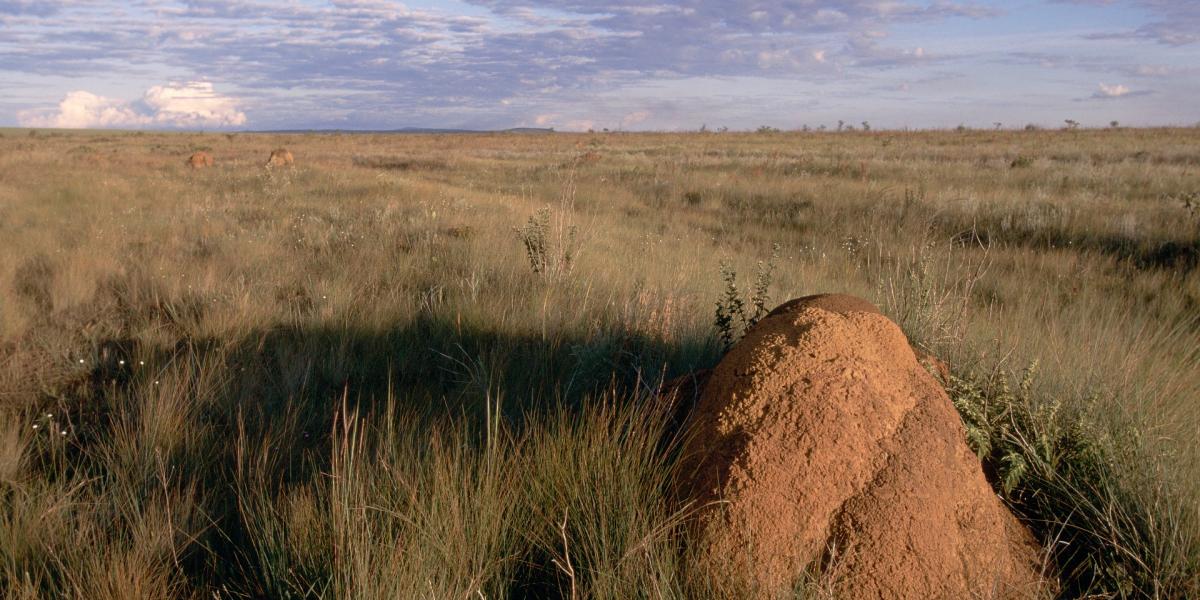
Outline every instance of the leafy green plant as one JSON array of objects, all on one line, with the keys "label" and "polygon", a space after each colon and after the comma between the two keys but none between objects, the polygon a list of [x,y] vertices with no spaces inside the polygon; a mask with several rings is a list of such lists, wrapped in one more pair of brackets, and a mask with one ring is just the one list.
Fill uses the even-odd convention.
[{"label": "leafy green plant", "polygon": [[542,208],[529,218],[526,224],[515,230],[526,251],[526,255],[532,271],[536,274],[542,274],[547,270],[549,261],[549,242],[548,237],[550,213],[549,208]]},{"label": "leafy green plant", "polygon": [[[770,302],[769,288],[773,278],[781,246],[775,242],[770,259],[766,261],[759,261],[755,279],[749,299],[744,299],[737,282],[737,273],[726,261],[721,263],[721,277],[724,283],[724,290],[721,297],[716,304],[714,323],[723,346],[727,349],[743,336],[745,332],[769,312],[768,306]],[[747,306],[752,312],[748,313]]]},{"label": "leafy green plant", "polygon": [[553,223],[550,207],[544,207],[531,216],[523,226],[516,228],[517,235],[525,249],[530,268],[535,274],[552,278],[569,274],[572,270],[579,247],[578,238],[578,230],[576,226],[562,223],[561,216],[557,224]]},{"label": "leafy green plant", "polygon": [[722,297],[716,302],[715,325],[723,345],[727,350],[740,337],[746,326],[745,305],[737,285],[736,273],[726,262],[722,261],[721,268],[721,277],[724,282],[724,291]]},{"label": "leafy green plant", "polygon": [[1187,529],[1194,516],[1173,486],[1130,478],[1129,461],[1162,461],[1147,451],[1139,429],[1128,423],[1114,427],[1097,419],[1101,398],[1098,394],[1073,404],[1037,393],[1038,364],[1034,363],[1015,376],[1002,370],[984,382],[952,375],[946,388],[964,422],[968,443],[975,452],[1007,502],[1023,517],[1046,546],[1063,587],[1062,597],[1161,598],[1187,597],[1195,588],[1195,558],[1165,549],[1178,542],[1178,531]]}]

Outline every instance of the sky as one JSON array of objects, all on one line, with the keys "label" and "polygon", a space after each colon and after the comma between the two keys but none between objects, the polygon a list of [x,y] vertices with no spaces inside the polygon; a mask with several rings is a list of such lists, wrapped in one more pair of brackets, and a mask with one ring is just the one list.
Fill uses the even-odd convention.
[{"label": "sky", "polygon": [[554,127],[559,130],[667,130],[835,127],[838,122],[882,128],[911,128],[1061,126],[1067,118],[1088,125],[1193,125],[1200,122],[1200,0],[679,0],[414,0],[405,3],[388,0],[0,0],[0,126],[216,130]]}]

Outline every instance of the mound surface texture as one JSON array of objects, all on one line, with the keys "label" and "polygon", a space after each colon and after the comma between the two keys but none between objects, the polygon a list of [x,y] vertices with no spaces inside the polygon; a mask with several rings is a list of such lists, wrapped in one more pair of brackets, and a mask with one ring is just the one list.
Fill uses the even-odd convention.
[{"label": "mound surface texture", "polygon": [[192,169],[196,169],[210,167],[214,165],[213,157],[208,153],[203,151],[199,151],[192,154],[188,159],[187,163]]},{"label": "mound surface texture", "polygon": [[701,549],[727,558],[766,597],[786,592],[816,564],[840,598],[1023,598],[1035,595],[1040,582],[1037,552],[1030,535],[990,489],[978,460],[966,444],[962,424],[944,390],[920,364],[901,330],[867,301],[847,296],[821,296],[794,300],[776,309],[751,329],[712,372],[692,416],[693,437],[685,450],[695,470],[692,491],[705,508],[699,520]]},{"label": "mound surface texture", "polygon": [[283,148],[272,150],[267,165],[270,166],[286,166],[294,164],[294,158],[291,152]]}]

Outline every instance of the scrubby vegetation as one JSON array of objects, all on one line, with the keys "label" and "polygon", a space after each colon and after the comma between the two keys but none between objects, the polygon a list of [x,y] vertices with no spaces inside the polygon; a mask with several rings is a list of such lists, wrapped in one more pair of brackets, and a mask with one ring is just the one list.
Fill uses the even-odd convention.
[{"label": "scrubby vegetation", "polygon": [[[694,507],[676,503],[672,483],[679,419],[654,394],[661,381],[715,365],[727,341],[775,302],[808,293],[843,290],[875,300],[920,345],[951,364],[950,392],[996,488],[1042,539],[1065,597],[1179,598],[1200,595],[1200,407],[1200,226],[1195,215],[1200,131],[1115,129],[1100,131],[1024,131],[416,136],[43,133],[0,137],[0,539],[0,595],[23,598],[740,597],[747,592],[689,553],[687,519]],[[211,151],[216,166],[193,172],[183,162],[195,147]],[[294,152],[295,168],[263,169],[272,147]],[[798,595],[822,595],[818,574],[798,585]],[[736,299],[741,309],[715,314],[713,306]]]}]

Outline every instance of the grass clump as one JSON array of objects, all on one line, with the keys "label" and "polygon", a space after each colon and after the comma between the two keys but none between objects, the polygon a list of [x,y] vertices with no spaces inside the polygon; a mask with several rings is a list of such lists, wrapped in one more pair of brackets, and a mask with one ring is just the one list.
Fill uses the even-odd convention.
[{"label": "grass clump", "polygon": [[1017,155],[1010,163],[1010,168],[1015,169],[1023,169],[1031,167],[1034,163],[1034,159],[1032,156],[1024,155]]},{"label": "grass clump", "polygon": [[309,483],[290,483],[266,445],[251,449],[242,437],[237,474],[238,510],[250,548],[244,550],[245,592],[284,598],[393,598],[398,597],[495,598],[561,595],[584,598],[679,597],[682,518],[671,510],[667,486],[672,470],[669,448],[661,445],[665,417],[661,411],[651,415],[617,404],[613,395],[581,413],[568,410],[537,417],[521,432],[499,418],[495,403],[482,431],[459,419],[430,419],[397,411],[395,398],[388,401],[382,413],[367,415],[350,410],[335,419],[328,470]]}]

